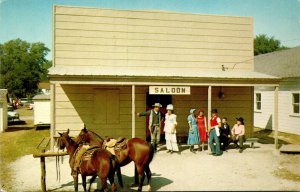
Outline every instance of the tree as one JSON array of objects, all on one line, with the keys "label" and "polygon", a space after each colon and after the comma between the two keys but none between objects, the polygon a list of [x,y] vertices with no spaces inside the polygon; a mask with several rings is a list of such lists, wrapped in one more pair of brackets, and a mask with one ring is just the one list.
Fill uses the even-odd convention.
[{"label": "tree", "polygon": [[50,50],[42,43],[29,43],[20,39],[14,39],[16,40],[11,40],[3,44],[4,45],[0,44],[0,88],[7,88],[10,96],[19,98],[23,97],[32,98],[36,94],[38,90],[37,85],[45,75],[48,72],[42,66],[49,62],[45,57]]},{"label": "tree", "polygon": [[254,40],[254,55],[264,54],[267,53],[281,50],[286,49],[288,49],[288,47],[282,46],[280,41],[276,39],[273,37],[267,37],[267,35],[263,34],[259,34],[261,35],[257,35]]}]

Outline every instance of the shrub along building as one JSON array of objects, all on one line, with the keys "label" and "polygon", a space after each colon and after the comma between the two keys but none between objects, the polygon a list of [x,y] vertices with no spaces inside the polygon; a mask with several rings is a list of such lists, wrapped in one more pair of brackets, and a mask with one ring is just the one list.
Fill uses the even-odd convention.
[{"label": "shrub along building", "polygon": [[250,137],[253,133],[253,100],[254,86],[261,85],[276,88],[280,79],[269,75],[254,72],[253,57],[253,21],[251,17],[245,17],[210,15],[156,11],[119,10],[95,8],[53,6],[53,66],[50,70],[49,74],[51,86],[51,136],[57,135],[57,131],[64,131],[70,128],[72,134],[76,135],[85,125],[102,136],[146,137],[146,118],[136,116],[137,112],[144,111],[156,102],[160,102],[164,107],[171,102],[175,107],[175,112],[178,117],[178,134],[187,134],[187,117],[190,108],[204,108],[207,113],[213,108],[217,108],[221,117],[226,116],[231,124],[235,124],[235,117],[244,116],[246,128],[246,135]]}]

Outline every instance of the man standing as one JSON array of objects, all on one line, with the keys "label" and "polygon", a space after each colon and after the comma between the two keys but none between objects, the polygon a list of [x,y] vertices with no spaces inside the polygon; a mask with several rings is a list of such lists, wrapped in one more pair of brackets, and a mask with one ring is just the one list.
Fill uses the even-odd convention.
[{"label": "man standing", "polygon": [[220,149],[220,142],[218,137],[220,136],[219,128],[221,127],[221,121],[218,115],[217,109],[213,109],[211,112],[210,126],[209,135],[209,145],[211,149],[212,153],[212,155],[217,156],[218,156],[222,155],[222,151]]},{"label": "man standing", "polygon": [[149,116],[149,129],[151,136],[151,143],[153,146],[156,153],[157,150],[157,144],[159,143],[160,139],[160,128],[162,119],[162,115],[160,111],[160,107],[162,107],[160,103],[154,103],[156,104],[152,105],[154,108],[148,111],[140,113],[137,113],[138,116]]}]

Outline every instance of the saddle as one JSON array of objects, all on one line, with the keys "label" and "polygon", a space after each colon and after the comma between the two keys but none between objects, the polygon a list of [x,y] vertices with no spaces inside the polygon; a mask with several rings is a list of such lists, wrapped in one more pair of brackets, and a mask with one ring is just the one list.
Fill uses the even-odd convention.
[{"label": "saddle", "polygon": [[73,155],[71,161],[70,159],[70,164],[72,171],[71,175],[73,176],[78,174],[78,171],[80,166],[83,161],[90,160],[93,154],[99,147],[96,146],[92,147],[88,146],[90,145],[80,145],[76,150]]},{"label": "saddle", "polygon": [[109,138],[106,140],[105,140],[103,144],[105,149],[109,151],[114,155],[116,155],[116,152],[118,152],[127,148],[127,139],[123,137],[119,137],[116,141],[116,139]]}]

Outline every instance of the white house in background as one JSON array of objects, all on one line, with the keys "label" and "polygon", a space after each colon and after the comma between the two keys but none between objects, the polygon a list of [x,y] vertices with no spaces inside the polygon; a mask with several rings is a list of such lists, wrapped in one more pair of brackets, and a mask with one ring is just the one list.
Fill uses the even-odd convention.
[{"label": "white house in background", "polygon": [[[282,78],[279,85],[279,107],[278,105],[279,116],[278,123],[279,131],[284,132],[296,134],[300,135],[300,112],[299,108],[300,96],[300,46],[290,49],[257,56],[254,59],[255,71],[268,74]],[[260,87],[256,86],[254,93],[254,126],[268,129],[272,129],[274,123],[273,119],[274,105],[274,89],[266,87]]]},{"label": "white house in background", "polygon": [[35,95],[37,96],[33,97],[34,105],[34,125],[37,127],[46,126],[50,126],[50,95],[48,94],[42,94],[40,95]]}]

